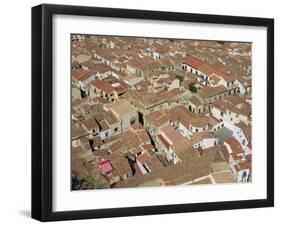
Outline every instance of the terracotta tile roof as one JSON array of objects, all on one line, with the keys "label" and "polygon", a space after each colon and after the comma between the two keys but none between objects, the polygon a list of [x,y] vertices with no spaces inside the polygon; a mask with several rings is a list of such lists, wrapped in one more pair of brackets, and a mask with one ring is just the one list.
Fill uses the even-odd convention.
[{"label": "terracotta tile roof", "polygon": [[180,141],[185,138],[181,135],[181,133],[174,129],[171,125],[168,125],[161,128],[161,132],[167,137],[168,137],[169,141],[169,143],[174,144]]},{"label": "terracotta tile roof", "polygon": [[180,120],[179,115],[175,112],[171,112],[166,115],[167,119],[171,122],[176,122]]},{"label": "terracotta tile roof", "polygon": [[143,129],[143,127],[141,123],[137,122],[136,122],[131,125],[131,129],[135,130],[135,131]]},{"label": "terracotta tile roof", "polygon": [[76,159],[71,162],[71,170],[73,175],[75,175],[78,180],[82,180],[83,179],[89,175],[88,171],[85,167],[84,164],[84,160],[80,159]]},{"label": "terracotta tile roof", "polygon": [[110,94],[114,92],[115,91],[114,87],[113,87],[107,82],[102,80],[96,79],[97,80],[93,80],[91,83],[93,86],[100,90],[105,92],[106,93]]},{"label": "terracotta tile roof", "polygon": [[241,145],[238,140],[233,137],[231,137],[226,140],[225,141],[231,148],[233,157],[236,158],[237,155],[242,154],[244,153],[243,149]]},{"label": "terracotta tile roof", "polygon": [[208,117],[207,117],[203,115],[194,114],[190,113],[189,121],[192,126],[200,128],[207,126],[209,124],[209,120]]},{"label": "terracotta tile roof", "polygon": [[213,96],[223,93],[227,92],[228,90],[222,85],[221,85],[214,87],[206,86],[202,88],[199,90],[198,95],[200,95],[203,99],[212,97]]},{"label": "terracotta tile roof", "polygon": [[147,153],[144,153],[140,155],[136,158],[143,164],[146,163],[149,158],[149,157]]},{"label": "terracotta tile roof", "polygon": [[200,64],[199,69],[200,71],[207,75],[212,75],[210,74],[216,73],[216,72],[215,68],[210,65],[206,63],[205,63],[201,65]]},{"label": "terracotta tile roof", "polygon": [[136,134],[139,139],[141,143],[150,143],[150,138],[147,132],[143,129],[138,131],[137,130]]},{"label": "terracotta tile roof", "polygon": [[237,111],[233,105],[231,105],[233,104],[222,100],[217,100],[213,102],[213,106],[222,112],[227,113],[227,111],[233,112],[236,113]]},{"label": "terracotta tile roof", "polygon": [[91,130],[95,128],[98,128],[98,124],[95,119],[96,118],[88,118],[83,121],[82,122],[88,130]]},{"label": "terracotta tile roof", "polygon": [[120,137],[121,140],[123,144],[126,148],[127,151],[128,149],[128,151],[133,148],[138,147],[141,143],[139,139],[135,133],[129,130],[127,131],[122,133]]},{"label": "terracotta tile roof", "polygon": [[153,150],[154,150],[154,146],[151,144],[146,144],[142,145],[142,148],[148,151]]},{"label": "terracotta tile roof", "polygon": [[218,138],[211,132],[201,132],[193,134],[193,137],[192,135],[191,140],[192,144],[195,144],[199,142],[204,139],[213,138]]},{"label": "terracotta tile roof", "polygon": [[158,111],[154,111],[150,113],[146,116],[149,120],[154,121],[155,121],[159,118],[164,115],[162,112],[157,110]]},{"label": "terracotta tile roof", "polygon": [[194,95],[187,101],[189,101],[195,105],[195,106],[199,106],[203,104],[203,101],[200,101],[202,100],[195,95]]},{"label": "terracotta tile roof", "polygon": [[78,80],[80,80],[80,78],[90,73],[89,72],[88,70],[80,69],[78,70],[72,70],[71,74],[72,76],[73,77]]},{"label": "terracotta tile roof", "polygon": [[120,122],[118,118],[110,111],[106,111],[102,113],[104,119],[107,121],[108,125],[112,125],[117,123]]},{"label": "terracotta tile roof", "polygon": [[121,149],[123,149],[123,145],[121,141],[119,140],[116,141],[118,142],[115,142],[109,146],[109,149],[113,152],[117,151]]},{"label": "terracotta tile roof", "polygon": [[185,60],[184,59],[184,63],[194,68],[199,69],[201,65],[205,64],[204,63],[203,61],[195,57],[191,56],[187,56]]},{"label": "terracotta tile roof", "polygon": [[72,139],[75,138],[80,137],[86,135],[88,135],[88,131],[84,130],[86,129],[82,127],[84,126],[78,125],[74,125],[76,124],[72,123],[72,131],[71,129],[72,134],[70,135],[72,135]]},{"label": "terracotta tile roof", "polygon": [[128,160],[123,156],[116,152],[111,155],[110,156],[110,160],[113,167],[112,176],[113,177],[126,175],[130,175],[132,173],[131,170]]},{"label": "terracotta tile roof", "polygon": [[101,128],[100,130],[103,131],[111,129],[110,128],[110,127],[107,122],[106,120],[102,120],[98,122],[100,123],[99,124]]},{"label": "terracotta tile roof", "polygon": [[180,122],[185,128],[190,129],[190,121],[188,117],[182,117],[180,120]]},{"label": "terracotta tile roof", "polygon": [[192,143],[188,140],[186,139],[184,139],[179,142],[171,145],[171,148],[176,154],[180,159],[182,161],[186,161],[186,162],[191,160],[197,157],[199,157],[199,153],[192,147]]},{"label": "terracotta tile roof", "polygon": [[237,165],[237,169],[242,170],[249,169],[251,172],[252,166],[252,156],[251,154],[244,157],[246,157],[246,160],[243,161],[238,163]]},{"label": "terracotta tile roof", "polygon": [[[112,69],[108,66],[105,64],[92,64],[88,65],[91,72],[91,73],[95,74],[96,73],[104,73],[110,71],[112,71]],[[83,62],[82,65],[86,64],[86,62]],[[92,62],[91,60],[90,62]]]},{"label": "terracotta tile roof", "polygon": [[[152,181],[157,179],[161,179],[165,185],[178,185],[189,182],[198,178],[203,177],[208,175],[212,172],[211,165],[216,157],[218,151],[214,150],[215,151],[210,151],[203,154],[202,156],[195,158],[187,163],[183,163],[176,165],[172,165],[168,167],[164,167],[162,166],[161,170],[155,170],[148,174],[144,175],[140,177],[139,176],[133,177],[126,181],[123,181],[117,184],[116,187],[137,187],[141,186],[147,182]],[[225,160],[221,160],[222,162]]]}]

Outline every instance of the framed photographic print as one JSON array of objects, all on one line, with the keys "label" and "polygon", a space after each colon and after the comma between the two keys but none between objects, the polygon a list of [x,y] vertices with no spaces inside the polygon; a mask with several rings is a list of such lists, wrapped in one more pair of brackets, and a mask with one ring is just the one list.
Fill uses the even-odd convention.
[{"label": "framed photographic print", "polygon": [[274,206],[274,23],[273,19],[152,11],[43,4],[32,8],[32,217],[41,221],[48,221],[188,212],[265,207]]}]

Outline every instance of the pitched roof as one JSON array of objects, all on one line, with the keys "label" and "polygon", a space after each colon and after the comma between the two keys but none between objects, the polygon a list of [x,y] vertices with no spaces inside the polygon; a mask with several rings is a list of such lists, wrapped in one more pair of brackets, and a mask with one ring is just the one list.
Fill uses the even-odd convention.
[{"label": "pitched roof", "polygon": [[214,73],[216,73],[216,72],[215,68],[210,65],[206,63],[205,63],[201,65],[200,64],[199,70],[204,73],[208,75],[210,75]]},{"label": "pitched roof", "polygon": [[72,76],[73,77],[78,80],[84,76],[89,74],[89,70],[79,69],[77,70],[72,70],[71,74]]},{"label": "pitched roof", "polygon": [[93,86],[100,90],[105,92],[106,93],[113,93],[115,91],[114,87],[111,87],[113,86],[109,83],[103,80],[97,79],[95,81],[94,79],[91,83]]},{"label": "pitched roof", "polygon": [[203,99],[211,97],[228,91],[223,85],[218,85],[220,86],[213,87],[209,86],[205,86],[199,90],[198,95],[200,95]]},{"label": "pitched roof", "polygon": [[204,64],[205,63],[201,60],[195,57],[191,56],[187,56],[184,62],[186,64],[194,68],[199,69],[200,66]]},{"label": "pitched roof", "polygon": [[145,143],[150,142],[150,138],[147,132],[143,129],[142,130],[136,131],[136,134],[139,139],[141,142],[141,143]]},{"label": "pitched roof", "polygon": [[191,114],[190,112],[190,115],[189,120],[191,125],[195,127],[201,128],[204,127],[209,124],[209,120],[208,117],[204,116],[205,115]]},{"label": "pitched roof", "polygon": [[195,106],[199,106],[203,104],[203,103],[200,98],[199,99],[197,95],[194,95],[190,98],[189,98],[188,102],[189,101],[195,105]]},{"label": "pitched roof", "polygon": [[192,143],[188,140],[186,139],[182,139],[182,140],[175,144],[173,144],[172,143],[171,148],[183,162],[184,161],[190,160],[196,157],[199,157],[199,153],[192,147]]},{"label": "pitched roof", "polygon": [[91,130],[98,127],[98,123],[96,122],[95,118],[88,118],[86,119],[82,122],[88,130]]},{"label": "pitched roof", "polygon": [[195,144],[204,139],[213,138],[218,138],[211,132],[201,132],[193,134],[193,136],[191,138],[192,143]]},{"label": "pitched roof", "polygon": [[174,144],[180,141],[185,138],[181,135],[181,133],[174,129],[171,125],[166,125],[168,126],[165,126],[161,129],[162,133],[170,140],[168,141],[170,144]]},{"label": "pitched roof", "polygon": [[233,137],[231,137],[226,140],[224,141],[231,147],[232,153],[234,156],[232,157],[235,157],[240,154],[244,153],[243,149],[239,141]]}]

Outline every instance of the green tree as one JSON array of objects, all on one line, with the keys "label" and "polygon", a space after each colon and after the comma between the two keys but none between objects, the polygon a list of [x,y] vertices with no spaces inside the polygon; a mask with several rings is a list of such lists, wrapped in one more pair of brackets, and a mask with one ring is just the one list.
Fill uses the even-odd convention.
[{"label": "green tree", "polygon": [[197,88],[194,83],[190,83],[192,84],[189,84],[189,90],[193,93],[197,93]]},{"label": "green tree", "polygon": [[94,179],[92,177],[88,176],[84,178],[83,181],[85,183],[88,185],[92,185],[94,183]]},{"label": "green tree", "polygon": [[176,74],[176,78],[180,80],[180,82],[182,82],[184,78],[185,77],[181,74]]}]

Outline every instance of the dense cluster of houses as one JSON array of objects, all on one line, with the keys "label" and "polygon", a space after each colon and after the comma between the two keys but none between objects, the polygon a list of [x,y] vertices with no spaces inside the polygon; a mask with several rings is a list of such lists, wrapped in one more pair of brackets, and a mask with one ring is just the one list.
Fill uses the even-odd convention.
[{"label": "dense cluster of houses", "polygon": [[242,183],[251,182],[252,174],[251,103],[251,43],[244,43],[186,40],[179,40],[85,35],[77,34],[72,36],[72,62],[71,66],[72,90],[72,189],[109,188],[151,186],[190,184]]}]

